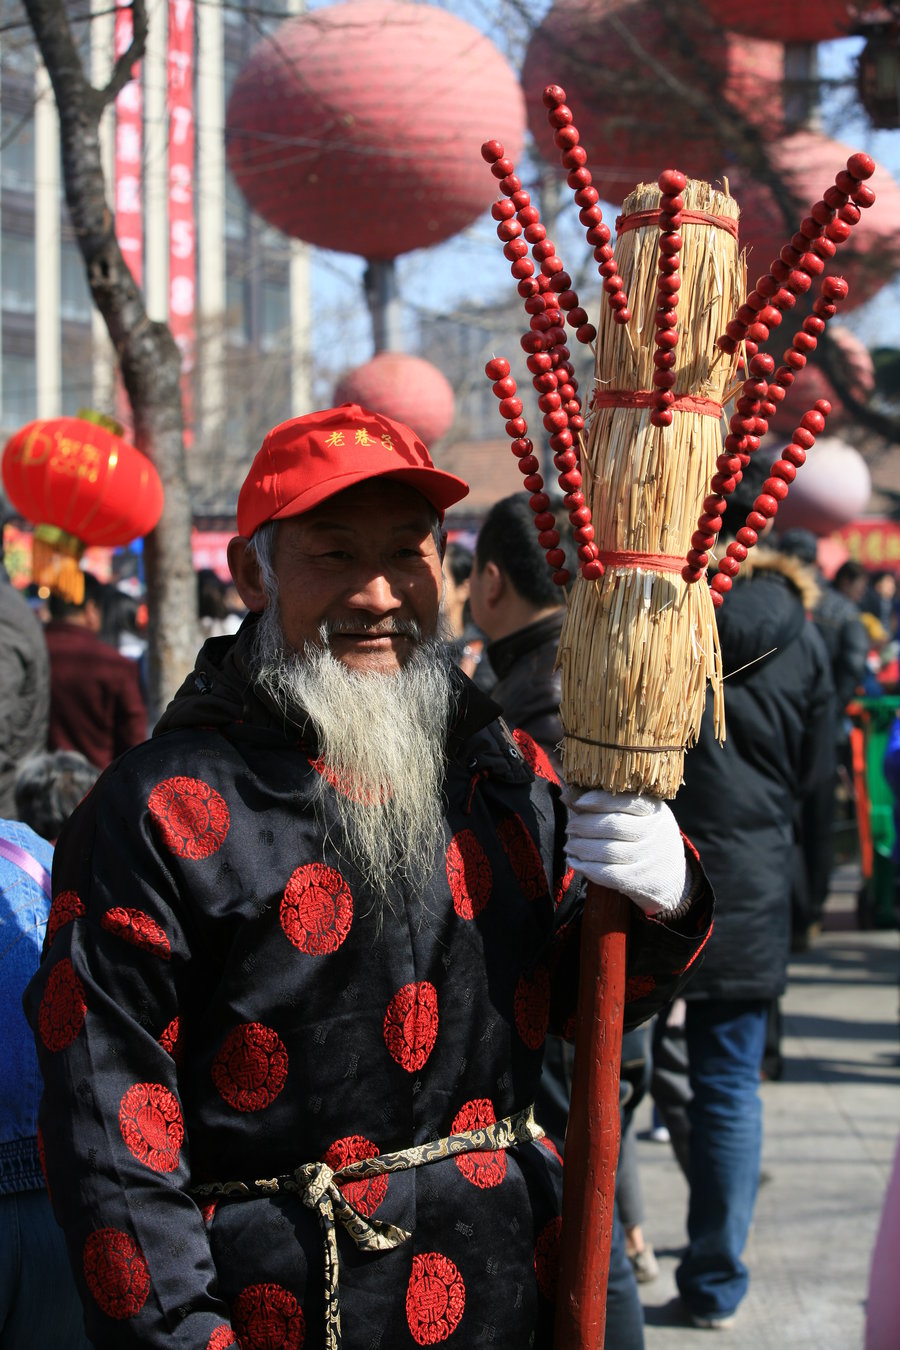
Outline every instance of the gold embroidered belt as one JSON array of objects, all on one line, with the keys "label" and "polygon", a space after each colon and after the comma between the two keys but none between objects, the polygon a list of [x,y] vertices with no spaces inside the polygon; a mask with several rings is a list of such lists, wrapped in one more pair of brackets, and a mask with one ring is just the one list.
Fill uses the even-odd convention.
[{"label": "gold embroidered belt", "polygon": [[534,1120],[533,1105],[488,1125],[456,1133],[435,1141],[351,1162],[334,1170],[322,1161],[303,1164],[291,1174],[248,1182],[211,1182],[192,1187],[190,1193],[195,1200],[214,1198],[242,1199],[286,1193],[297,1194],[305,1205],[317,1212],[325,1245],[325,1343],[328,1350],[340,1350],[341,1343],[336,1222],[340,1222],[361,1252],[393,1249],[409,1239],[411,1233],[384,1221],[364,1217],[345,1199],[339,1183],[363,1180],[379,1175],[406,1170],[472,1151],[504,1150],[521,1143],[543,1139],[544,1131]]}]

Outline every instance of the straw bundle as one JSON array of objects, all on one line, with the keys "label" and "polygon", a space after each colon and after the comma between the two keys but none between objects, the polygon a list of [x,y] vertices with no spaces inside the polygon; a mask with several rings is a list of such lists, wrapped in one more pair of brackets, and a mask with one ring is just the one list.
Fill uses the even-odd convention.
[{"label": "straw bundle", "polygon": [[[684,750],[697,738],[709,680],[714,690],[716,734],[724,738],[721,664],[713,606],[707,585],[684,582],[676,559],[684,560],[722,445],[721,417],[714,415],[736,373],[736,357],[725,357],[714,345],[743,299],[745,276],[736,238],[726,227],[683,221],[675,394],[713,401],[703,412],[675,406],[670,427],[652,426],[649,406],[623,406],[613,391],[650,391],[653,387],[659,227],[655,220],[619,231],[614,257],[628,294],[632,317],[627,326],[614,323],[611,309],[604,304],[598,323],[595,371],[595,403],[583,436],[582,461],[585,495],[606,572],[598,583],[578,579],[569,601],[558,656],[562,677],[563,763],[566,782],[621,792],[645,791],[662,798],[673,797],[681,784]],[[683,192],[685,210],[737,221],[738,207],[732,196],[690,179]],[[623,217],[659,209],[660,188],[640,183],[623,204]],[[667,556],[637,560],[616,558],[623,553]]]}]

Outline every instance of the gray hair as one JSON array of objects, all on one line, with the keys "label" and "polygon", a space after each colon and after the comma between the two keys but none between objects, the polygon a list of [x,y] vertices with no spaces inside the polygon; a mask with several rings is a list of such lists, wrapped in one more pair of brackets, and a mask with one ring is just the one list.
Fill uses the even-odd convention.
[{"label": "gray hair", "polygon": [[93,785],[101,771],[77,751],[58,750],[31,757],[22,764],[14,783],[14,799],[18,818],[44,838],[55,842],[64,823]]}]

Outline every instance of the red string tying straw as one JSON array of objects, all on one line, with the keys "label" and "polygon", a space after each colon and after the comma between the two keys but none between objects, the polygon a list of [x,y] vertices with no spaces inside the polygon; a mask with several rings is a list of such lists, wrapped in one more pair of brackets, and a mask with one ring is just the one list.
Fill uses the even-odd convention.
[{"label": "red string tying straw", "polygon": [[[596,389],[591,400],[592,408],[603,407],[639,408],[654,406],[654,391],[643,390]],[[668,405],[671,409],[720,418],[723,413],[723,405],[717,401],[692,395],[676,395],[673,402]]]},{"label": "red string tying straw", "polygon": [[[682,209],[679,213],[682,221],[724,229],[730,233],[734,238],[738,238],[738,222],[734,219],[718,216],[707,212],[688,209]],[[632,213],[626,216],[619,216],[616,221],[616,233],[620,234],[628,230],[650,225],[658,225],[661,212],[658,208]]]}]

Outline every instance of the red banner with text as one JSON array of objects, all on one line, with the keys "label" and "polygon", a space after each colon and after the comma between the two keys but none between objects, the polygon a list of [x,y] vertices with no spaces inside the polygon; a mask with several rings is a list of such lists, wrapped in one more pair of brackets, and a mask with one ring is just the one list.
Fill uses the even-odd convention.
[{"label": "red banner with text", "polygon": [[[115,135],[115,215],[116,235],[121,251],[138,287],[143,286],[143,220],[142,197],[143,103],[139,63],[132,68],[131,78],[118,94],[115,103],[116,122]],[[127,51],[133,36],[132,12],[126,0],[116,0],[115,29],[115,53],[117,60]]]},{"label": "red banner with text", "polygon": [[191,396],[191,377],[194,361],[196,250],[193,181],[195,134],[194,99],[194,0],[169,0],[168,17],[167,78],[169,135],[168,206],[169,230],[169,324],[182,356],[182,389],[185,445],[189,447],[193,440],[193,412]]}]

